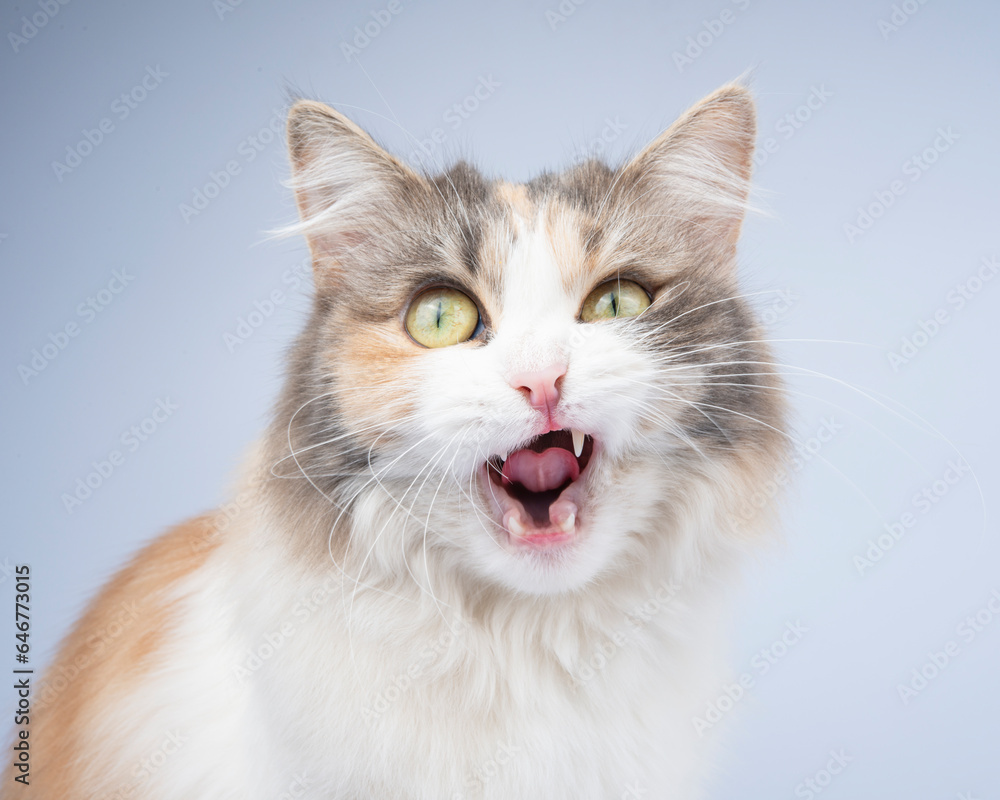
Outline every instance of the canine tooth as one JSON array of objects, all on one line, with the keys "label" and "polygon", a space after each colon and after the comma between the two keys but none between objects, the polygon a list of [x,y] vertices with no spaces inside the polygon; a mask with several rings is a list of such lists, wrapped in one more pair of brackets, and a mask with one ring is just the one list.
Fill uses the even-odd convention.
[{"label": "canine tooth", "polygon": [[573,444],[575,456],[578,457],[581,455],[584,445],[585,435],[584,433],[573,428],[571,432],[572,434]]},{"label": "canine tooth", "polygon": [[522,537],[526,530],[526,528],[521,520],[518,512],[516,511],[509,512],[505,521],[508,531],[515,536]]},{"label": "canine tooth", "polygon": [[557,529],[562,532],[567,533],[573,529],[575,525],[575,513],[571,513],[567,516],[556,525]]}]

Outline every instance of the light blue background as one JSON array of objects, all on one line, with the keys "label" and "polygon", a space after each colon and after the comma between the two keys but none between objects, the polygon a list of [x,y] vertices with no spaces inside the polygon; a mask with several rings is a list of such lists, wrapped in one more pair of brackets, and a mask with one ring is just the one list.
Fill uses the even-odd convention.
[{"label": "light blue background", "polygon": [[[167,526],[222,502],[242,452],[264,425],[282,376],[282,353],[303,322],[307,285],[288,292],[307,252],[299,240],[272,241],[264,233],[294,219],[283,144],[277,136],[249,162],[247,149],[293,90],[336,104],[404,157],[437,127],[447,135],[434,158],[470,157],[489,173],[520,179],[570,163],[610,128],[625,126],[604,148],[616,160],[634,151],[702,95],[753,67],[762,141],[772,136],[777,147],[756,172],[757,202],[766,212],[748,221],[742,250],[746,286],[769,321],[781,361],[790,366],[798,438],[805,442],[829,419],[842,428],[797,471],[787,500],[785,544],[761,552],[738,596],[733,677],[749,671],[756,682],[732,714],[711,798],[808,797],[800,786],[842,748],[853,759],[822,793],[824,799],[1000,797],[1000,618],[967,643],[955,629],[1000,589],[997,531],[997,344],[1000,280],[988,281],[961,310],[949,303],[949,292],[975,275],[983,258],[1000,257],[997,133],[1000,128],[1000,6],[987,2],[898,3],[916,11],[895,31],[878,27],[893,14],[893,3],[713,2],[679,4],[587,0],[562,20],[545,16],[559,5],[401,2],[399,13],[350,61],[340,47],[386,3],[242,3],[223,14],[210,0],[149,4],[73,0],[16,50],[9,38],[41,5],[3,3],[0,263],[2,267],[4,502],[0,563],[32,565],[34,664],[42,665],[97,587],[136,549]],[[960,653],[918,696],[903,704],[896,687],[953,639]],[[60,498],[115,448],[126,461],[71,514]],[[916,522],[873,568],[860,575],[853,559],[907,510]],[[24,381],[17,369],[70,321],[81,330],[41,373]],[[843,227],[898,179],[906,189],[870,228],[851,242]],[[941,308],[948,320],[908,363],[894,370],[887,356]],[[974,468],[924,514],[911,501],[960,457]],[[249,339],[231,352],[223,338],[277,288],[285,298]],[[115,126],[79,165],[59,179],[52,166],[107,116]],[[810,630],[763,676],[751,661],[795,620]],[[233,159],[240,169],[203,211],[185,221],[179,208]],[[119,439],[150,414],[160,399],[178,407],[133,453]],[[135,277],[90,323],[76,309],[108,284],[115,269]],[[167,74],[123,120],[115,99],[141,82],[149,66]],[[447,111],[472,93],[483,78],[498,84],[456,130]],[[911,158],[933,145],[940,127],[958,136],[914,182]],[[781,123],[817,90],[830,95],[796,129]],[[679,68],[674,55],[702,32],[703,52]],[[1,570],[3,607],[12,602],[13,582]]]}]

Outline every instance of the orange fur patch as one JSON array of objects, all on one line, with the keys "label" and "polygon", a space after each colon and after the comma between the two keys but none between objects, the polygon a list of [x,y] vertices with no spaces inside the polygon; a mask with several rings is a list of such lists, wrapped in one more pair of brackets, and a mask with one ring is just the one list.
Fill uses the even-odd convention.
[{"label": "orange fur patch", "polygon": [[383,430],[414,412],[413,397],[410,382],[404,379],[409,362],[419,355],[418,346],[408,340],[403,332],[384,327],[362,326],[357,331],[344,336],[342,353],[329,366],[337,375],[338,399],[346,419],[357,420],[361,428],[385,425],[371,430],[370,438],[375,439]]},{"label": "orange fur patch", "polygon": [[526,222],[530,222],[536,214],[536,208],[527,195],[527,187],[522,184],[513,184],[505,182],[500,182],[495,186],[496,195],[499,200],[507,205],[520,217]]},{"label": "orange fur patch", "polygon": [[[212,516],[205,515],[174,528],[147,546],[100,592],[67,639],[34,694],[31,721],[32,753],[29,796],[34,800],[89,800],[92,796],[80,782],[94,745],[90,733],[93,723],[121,705],[120,699],[154,667],[164,632],[170,628],[171,610],[168,604],[171,587],[200,568],[217,543]],[[3,786],[13,786],[14,771],[8,770]]]}]

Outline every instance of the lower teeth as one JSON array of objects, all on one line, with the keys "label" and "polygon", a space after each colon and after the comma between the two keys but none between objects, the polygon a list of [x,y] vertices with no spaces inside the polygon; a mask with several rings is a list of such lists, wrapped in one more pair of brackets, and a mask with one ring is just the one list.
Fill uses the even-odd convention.
[{"label": "lower teeth", "polygon": [[[522,515],[516,510],[511,510],[505,515],[504,522],[504,526],[510,534],[516,537],[523,538],[528,531],[528,526],[524,523]],[[568,533],[574,530],[575,526],[576,517],[575,513],[571,512],[557,521],[550,521],[550,526],[561,533]]]},{"label": "lower teeth", "polygon": [[556,525],[557,529],[565,533],[573,529],[575,525],[575,514],[571,513]]},{"label": "lower teeth", "polygon": [[508,513],[505,523],[507,530],[512,534],[516,536],[523,536],[526,531],[526,528],[521,520],[519,513],[514,511]]}]

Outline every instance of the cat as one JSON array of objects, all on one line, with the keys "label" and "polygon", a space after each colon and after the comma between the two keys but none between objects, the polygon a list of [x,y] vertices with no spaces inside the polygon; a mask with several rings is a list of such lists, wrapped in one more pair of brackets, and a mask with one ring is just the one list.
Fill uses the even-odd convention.
[{"label": "cat", "polygon": [[726,597],[742,558],[774,530],[774,509],[752,500],[786,459],[785,400],[767,344],[737,279],[737,243],[748,200],[756,115],[750,90],[732,83],[703,99],[627,163],[615,169],[593,159],[519,185],[487,178],[463,161],[438,175],[423,175],[389,154],[351,120],[319,102],[297,100],[287,119],[292,183],[314,269],[314,303],[308,322],[290,353],[286,383],[269,429],[248,456],[232,503],[167,533],[147,547],[103,590],[64,644],[34,700],[30,789],[5,779],[7,796],[49,800],[360,798],[696,798],[705,777],[713,739],[692,722],[724,686]]}]

